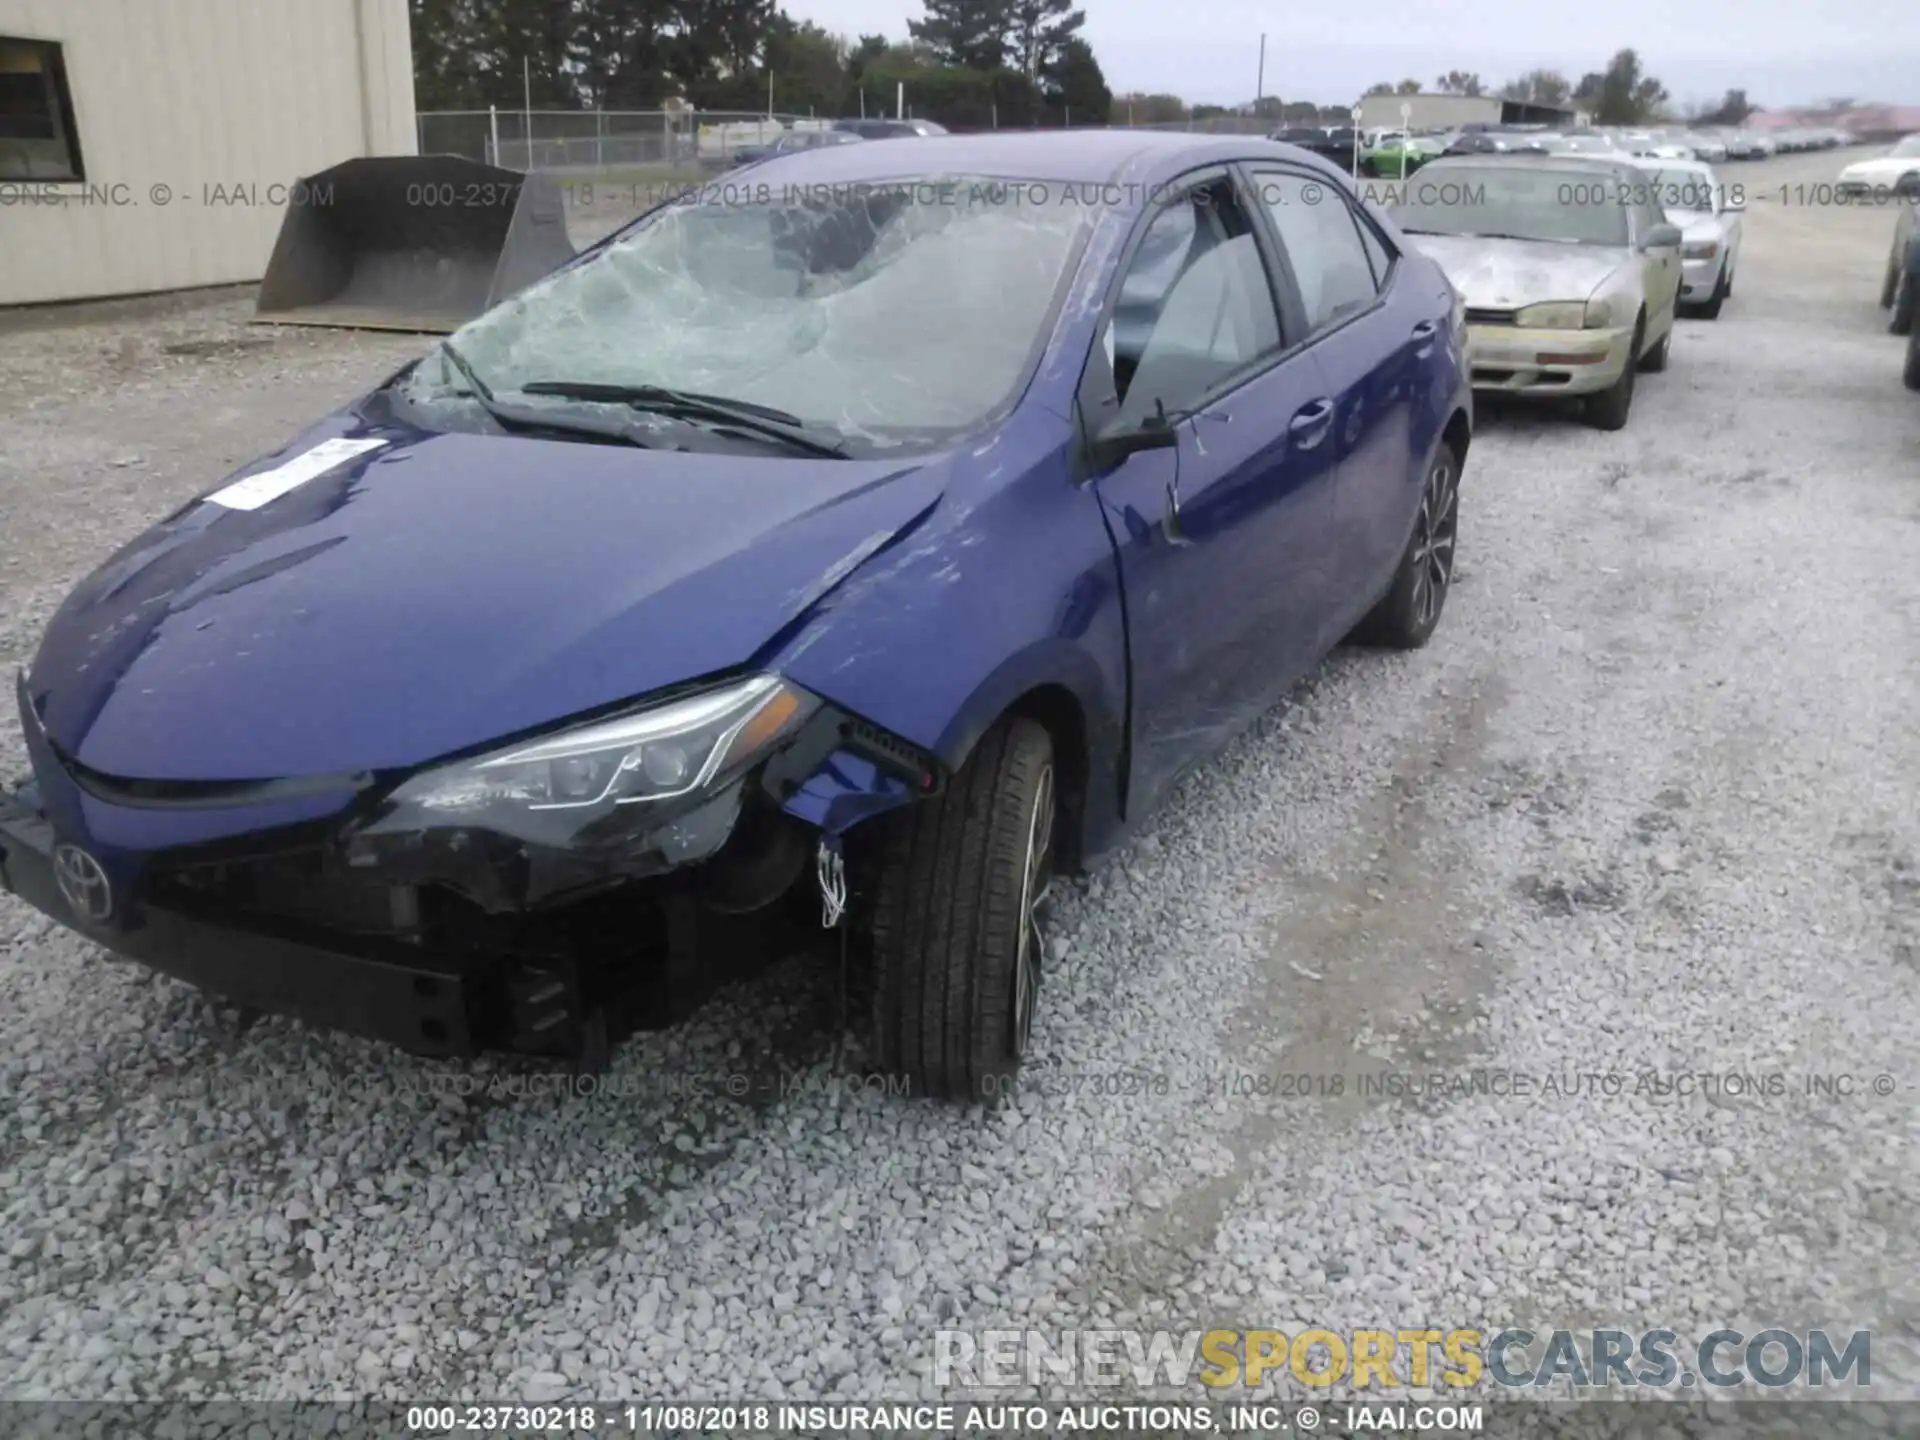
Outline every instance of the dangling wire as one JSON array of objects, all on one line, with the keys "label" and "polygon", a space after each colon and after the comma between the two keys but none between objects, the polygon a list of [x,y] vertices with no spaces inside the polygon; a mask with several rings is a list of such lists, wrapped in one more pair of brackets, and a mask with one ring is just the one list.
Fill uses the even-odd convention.
[{"label": "dangling wire", "polygon": [[843,857],[837,845],[823,838],[817,854],[817,875],[823,903],[822,927],[830,929],[838,925],[846,909],[847,895]]}]

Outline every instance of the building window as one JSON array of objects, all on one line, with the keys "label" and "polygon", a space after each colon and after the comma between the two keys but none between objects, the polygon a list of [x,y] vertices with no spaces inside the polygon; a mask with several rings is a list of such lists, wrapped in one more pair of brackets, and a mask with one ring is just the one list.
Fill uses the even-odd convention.
[{"label": "building window", "polygon": [[60,43],[20,39],[0,35],[0,181],[81,181],[84,173]]}]

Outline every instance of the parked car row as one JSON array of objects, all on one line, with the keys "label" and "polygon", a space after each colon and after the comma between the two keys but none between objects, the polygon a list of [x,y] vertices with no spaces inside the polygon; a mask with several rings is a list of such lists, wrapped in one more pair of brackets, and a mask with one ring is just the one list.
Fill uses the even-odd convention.
[{"label": "parked car row", "polygon": [[733,152],[730,163],[735,169],[778,155],[865,140],[946,134],[945,128],[932,121],[914,119],[840,119],[820,126],[784,126],[780,134],[767,144],[743,146]]},{"label": "parked car row", "polygon": [[1700,161],[1631,156],[1620,150],[1568,150],[1451,153],[1426,165],[1419,183],[1392,191],[1390,214],[1402,232],[1441,267],[1463,299],[1471,382],[1477,392],[1541,399],[1577,398],[1590,425],[1616,431],[1628,423],[1638,375],[1666,370],[1677,316],[1717,319],[1733,289],[1742,236],[1742,197],[1719,183],[1711,167]]}]

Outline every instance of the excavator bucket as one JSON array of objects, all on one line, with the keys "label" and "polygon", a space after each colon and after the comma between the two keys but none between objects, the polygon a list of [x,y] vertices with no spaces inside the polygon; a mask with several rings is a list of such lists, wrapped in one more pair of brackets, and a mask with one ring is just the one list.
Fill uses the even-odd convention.
[{"label": "excavator bucket", "polygon": [[447,333],[572,258],[561,193],[551,176],[515,172],[452,155],[354,158],[298,182],[257,295],[255,322]]}]

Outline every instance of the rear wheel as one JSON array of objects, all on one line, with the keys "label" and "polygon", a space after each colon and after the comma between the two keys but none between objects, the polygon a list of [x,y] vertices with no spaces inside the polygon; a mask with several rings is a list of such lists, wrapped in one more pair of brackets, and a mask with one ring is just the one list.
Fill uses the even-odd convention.
[{"label": "rear wheel", "polygon": [[1909,334],[1903,373],[1903,381],[1909,390],[1920,391],[1920,327],[1915,327]]},{"label": "rear wheel", "polygon": [[1008,716],[986,734],[944,794],[889,817],[876,855],[873,901],[867,924],[872,1059],[877,1070],[903,1078],[911,1094],[949,1100],[990,1102],[1009,1094],[1029,1044],[1044,948],[1036,916],[1052,878],[1056,794],[1053,749],[1048,730],[1032,719]]},{"label": "rear wheel", "polygon": [[1459,460],[1444,441],[1430,464],[1412,536],[1389,592],[1350,635],[1354,643],[1415,650],[1426,644],[1437,624],[1451,586],[1458,529]]}]

